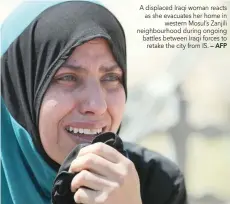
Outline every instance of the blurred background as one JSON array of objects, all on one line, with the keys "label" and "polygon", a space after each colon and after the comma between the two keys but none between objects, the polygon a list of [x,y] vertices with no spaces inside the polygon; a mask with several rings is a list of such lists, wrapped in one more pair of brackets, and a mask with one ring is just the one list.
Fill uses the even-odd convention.
[{"label": "blurred background", "polygon": [[[137,28],[157,27],[164,21],[144,18],[144,12],[139,11],[140,5],[169,5],[173,4],[190,5],[227,5],[229,18],[230,1],[213,1],[209,0],[191,1],[178,1],[128,0],[124,1],[118,0],[101,0],[100,2],[113,12],[118,18],[125,29],[127,41],[128,75],[128,99],[120,136],[125,140],[137,143],[162,154],[177,163],[184,173],[190,201],[191,204],[230,204],[230,46],[224,49],[147,49],[146,44],[142,42],[142,37],[136,33]],[[4,1],[0,1],[0,22],[2,23],[9,15],[13,16],[23,1]],[[8,27],[4,25],[1,30],[1,45],[8,43],[4,36],[11,34]],[[23,16],[29,22],[32,15],[17,12],[18,17]],[[24,1],[24,5],[29,4],[36,8],[38,1]],[[229,28],[227,41],[229,45]]]}]

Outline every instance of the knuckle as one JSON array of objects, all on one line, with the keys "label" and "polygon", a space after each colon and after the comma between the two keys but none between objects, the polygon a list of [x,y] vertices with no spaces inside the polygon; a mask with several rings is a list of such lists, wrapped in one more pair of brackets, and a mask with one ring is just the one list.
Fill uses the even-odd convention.
[{"label": "knuckle", "polygon": [[79,177],[78,181],[79,183],[83,183],[87,178],[88,174],[87,170],[83,170],[79,173]]},{"label": "knuckle", "polygon": [[125,182],[125,177],[123,172],[121,175],[120,173],[119,179],[118,177],[117,184],[118,186],[116,187],[120,187],[123,186]]},{"label": "knuckle", "polygon": [[123,186],[126,181],[127,177],[129,177],[130,174],[134,174],[133,173],[135,169],[134,163],[132,161],[129,160],[125,161],[125,163],[121,164],[120,165],[119,172],[117,181],[119,185],[119,186]]},{"label": "knuckle", "polygon": [[112,185],[114,190],[116,190],[120,188],[121,186],[119,182],[113,182],[113,184]]},{"label": "knuckle", "polygon": [[88,154],[84,162],[84,166],[86,167],[90,167],[94,161],[93,159],[93,155],[91,153],[89,154]]},{"label": "knuckle", "polygon": [[78,154],[78,156],[84,155],[85,151],[86,151],[84,146],[83,148],[81,148]]},{"label": "knuckle", "polygon": [[83,193],[84,193],[82,188],[79,188],[74,195],[74,200],[77,204],[81,199],[82,192]]},{"label": "knuckle", "polygon": [[128,169],[127,173],[130,172],[131,172],[135,169],[135,165],[134,164],[131,160],[127,159],[127,164],[126,162],[127,167],[127,171]]},{"label": "knuckle", "polygon": [[95,146],[94,150],[95,154],[101,154],[99,153],[103,152],[104,144],[101,142],[99,142],[95,144]]}]

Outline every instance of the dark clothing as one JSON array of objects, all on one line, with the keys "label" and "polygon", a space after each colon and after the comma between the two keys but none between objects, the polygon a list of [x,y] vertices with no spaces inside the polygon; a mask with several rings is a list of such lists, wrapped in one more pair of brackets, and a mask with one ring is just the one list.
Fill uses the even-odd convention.
[{"label": "dark clothing", "polygon": [[143,204],[186,204],[187,202],[186,190],[183,176],[178,167],[172,162],[170,160],[155,152],[153,152],[147,149],[134,144],[128,143],[124,143],[124,148],[127,152],[130,160],[134,163],[140,179],[141,191],[141,195]]},{"label": "dark clothing", "polygon": [[[139,176],[140,182],[140,186],[142,202],[144,204],[186,204],[186,193],[184,181],[183,177],[176,165],[171,162],[167,159],[160,155],[154,152],[150,151],[146,149],[130,143],[123,143],[119,137],[113,133],[106,133],[98,136],[92,143],[103,142],[113,147],[117,150],[122,154],[130,159],[134,163]],[[56,177],[52,191],[52,203],[55,204],[73,204],[75,203],[73,198],[74,194],[70,189],[70,184],[73,178],[76,174],[69,173],[68,171],[72,161],[76,158],[78,154],[80,149],[90,144],[80,144],[71,152],[62,165]]]}]

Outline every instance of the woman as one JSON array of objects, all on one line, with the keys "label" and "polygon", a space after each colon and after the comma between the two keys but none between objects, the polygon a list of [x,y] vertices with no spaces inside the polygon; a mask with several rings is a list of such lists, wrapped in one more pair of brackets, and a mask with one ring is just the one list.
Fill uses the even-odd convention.
[{"label": "woman", "polygon": [[[5,132],[2,136],[5,145],[1,149],[2,164],[4,179],[3,191],[7,196],[3,199],[3,203],[50,203],[52,186],[56,174],[61,165],[72,149],[81,144],[90,143],[101,133],[111,132],[118,133],[121,123],[127,95],[126,84],[126,48],[124,31],[117,19],[105,8],[93,3],[72,1],[59,4],[46,10],[35,19],[11,45],[2,58],[2,95],[5,103],[20,130],[11,132],[11,138]],[[124,149],[128,155],[122,154],[115,149],[104,143],[95,143],[82,148],[77,157],[70,164],[69,173],[75,173],[70,185],[75,203],[98,203],[113,204],[117,203],[150,204],[186,203],[186,194],[183,177],[177,167],[168,160],[157,154],[133,144],[124,143]],[[13,148],[9,149],[10,140],[15,142]],[[24,127],[30,136],[24,132]],[[12,157],[8,157],[10,151]]]}]

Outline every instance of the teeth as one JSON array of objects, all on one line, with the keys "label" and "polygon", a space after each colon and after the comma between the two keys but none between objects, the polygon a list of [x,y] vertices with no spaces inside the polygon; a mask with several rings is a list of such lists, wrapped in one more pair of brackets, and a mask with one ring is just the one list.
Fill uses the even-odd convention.
[{"label": "teeth", "polygon": [[90,134],[90,130],[88,129],[84,129],[83,128],[84,134]]},{"label": "teeth", "polygon": [[102,132],[102,128],[98,129],[89,129],[77,128],[69,127],[66,129],[70,132],[77,134],[77,133],[86,134],[98,134]]},{"label": "teeth", "polygon": [[97,129],[93,129],[89,131],[92,133],[90,134],[97,134],[97,132],[98,134]]},{"label": "teeth", "polygon": [[74,128],[74,133],[78,133],[78,128]]},{"label": "teeth", "polygon": [[79,133],[84,133],[84,131],[81,127],[79,130]]}]

